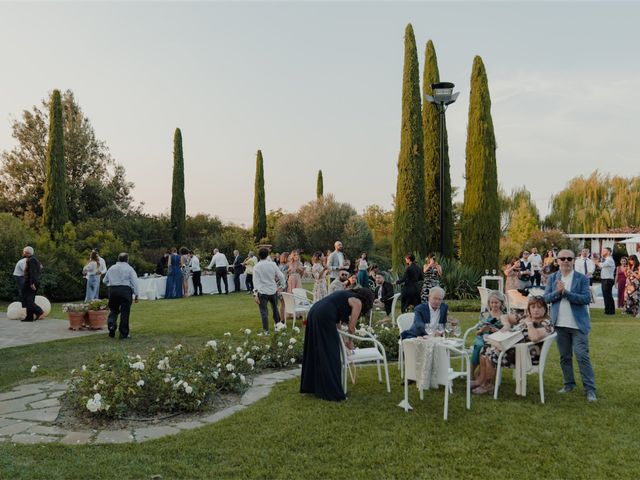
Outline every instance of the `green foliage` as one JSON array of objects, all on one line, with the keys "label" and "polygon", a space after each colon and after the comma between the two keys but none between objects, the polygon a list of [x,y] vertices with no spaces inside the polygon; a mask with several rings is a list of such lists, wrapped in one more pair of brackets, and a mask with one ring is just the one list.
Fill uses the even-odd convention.
[{"label": "green foliage", "polygon": [[424,182],[424,160],[419,69],[415,39],[412,25],[408,24],[405,30],[404,60],[402,100],[401,142],[398,164],[398,170],[394,217],[393,262],[394,268],[400,268],[403,264],[403,258],[409,252],[425,253],[426,237]]},{"label": "green foliage", "polygon": [[290,251],[295,248],[299,248],[307,244],[307,238],[305,232],[305,227],[299,215],[295,214],[284,214],[278,219],[274,229],[272,241],[274,249],[281,252],[286,251]]},{"label": "green foliage", "polygon": [[178,245],[183,245],[185,238],[186,208],[184,186],[184,162],[182,142],[182,137],[180,129],[176,128],[174,135],[174,149],[172,191],[171,208],[171,228],[173,240]]},{"label": "green foliage", "polygon": [[556,228],[566,232],[578,232],[603,233],[615,228],[640,226],[640,176],[626,177],[602,175],[596,170],[587,178],[581,176],[571,179],[566,188],[553,197],[551,201],[551,211],[545,220],[545,225],[550,228]]},{"label": "green foliage", "polygon": [[513,213],[508,233],[508,237],[517,244],[520,244],[523,248],[526,241],[534,232],[539,231],[540,226],[539,225],[538,219],[535,214],[536,212],[531,210],[531,205],[523,199]]},{"label": "green foliage", "polygon": [[481,58],[476,56],[473,63],[471,78],[471,88],[466,149],[466,165],[465,174],[466,182],[461,222],[461,259],[464,264],[475,270],[481,271],[487,268],[497,268],[498,264],[500,231],[500,216],[497,187],[496,145],[490,108],[491,103],[486,72]]},{"label": "green foliage", "polygon": [[498,192],[500,211],[501,234],[504,235],[510,230],[511,224],[516,212],[523,202],[527,205],[528,215],[534,218],[536,225],[540,226],[540,215],[537,207],[526,187],[522,186],[513,189],[510,195],[506,194],[500,187]]},{"label": "green foliage", "polygon": [[[433,42],[428,40],[425,50],[425,63],[423,77],[423,93],[422,120],[424,139],[424,149],[425,211],[427,243],[426,252],[440,251],[440,120],[440,116],[436,107],[428,102],[426,97],[432,95],[431,84],[440,82],[437,58]],[[453,239],[453,223],[452,194],[450,172],[450,163],[448,151],[448,136],[445,124],[444,137],[444,205],[445,227],[444,250],[441,254],[449,258],[454,254]]]},{"label": "green foliage", "polygon": [[439,261],[442,267],[443,275],[440,282],[446,293],[446,299],[459,300],[473,299],[478,297],[478,293],[477,286],[480,285],[481,273],[477,270],[454,259],[440,258]]},{"label": "green foliage", "polygon": [[[63,151],[66,165],[67,203],[69,219],[75,222],[97,217],[102,218],[118,219],[126,212],[132,212],[130,191],[134,184],[126,182],[124,168],[113,160],[104,142],[97,139],[89,119],[85,117],[72,92],[68,89],[62,96]],[[19,217],[40,218],[43,212],[43,200],[46,177],[45,169],[49,134],[51,100],[49,96],[31,110],[24,110],[20,119],[11,121],[12,136],[17,144],[13,149],[2,152],[2,166],[0,170],[0,207]]]},{"label": "green foliage", "polygon": [[266,216],[267,222],[267,238],[269,239],[269,243],[273,243],[274,239],[274,235],[275,227],[278,221],[285,213],[281,208],[277,208],[279,209],[269,211]]},{"label": "green foliage", "polygon": [[569,249],[577,253],[578,246],[577,242],[564,236],[563,232],[559,230],[545,230],[533,232],[531,236],[525,241],[524,247],[526,248],[537,247],[541,255],[544,256],[548,250],[551,250],[555,248],[559,250],[564,249]]},{"label": "green foliage", "polygon": [[353,216],[347,224],[341,237],[341,240],[345,246],[345,250],[351,258],[356,258],[363,252],[370,252],[373,246],[373,241],[371,231],[368,226],[366,221],[362,218],[358,216]]},{"label": "green foliage", "polygon": [[253,225],[253,235],[255,243],[259,243],[263,238],[267,236],[267,223],[265,201],[264,172],[262,151],[258,149],[256,157],[256,166],[255,183],[254,202]]},{"label": "green foliage", "polygon": [[323,196],[323,177],[322,170],[318,170],[317,183],[317,189],[316,187],[317,198],[319,198]]},{"label": "green foliage", "polygon": [[17,294],[17,288],[13,276],[13,271],[16,263],[22,256],[22,251],[25,246],[34,244],[36,233],[23,222],[12,215],[8,213],[0,213],[0,244],[2,247],[0,250],[0,299],[13,300]]},{"label": "green foliage", "polygon": [[52,234],[60,233],[68,219],[66,178],[67,178],[64,148],[63,118],[60,91],[54,90],[51,97],[49,135],[46,161],[44,194],[43,199],[43,224],[49,229]]},{"label": "green foliage", "polygon": [[370,229],[373,237],[373,247],[368,256],[370,264],[375,263],[382,269],[387,270],[391,268],[393,229],[393,211],[386,211],[381,207],[377,205],[368,205],[361,216],[366,222]]}]

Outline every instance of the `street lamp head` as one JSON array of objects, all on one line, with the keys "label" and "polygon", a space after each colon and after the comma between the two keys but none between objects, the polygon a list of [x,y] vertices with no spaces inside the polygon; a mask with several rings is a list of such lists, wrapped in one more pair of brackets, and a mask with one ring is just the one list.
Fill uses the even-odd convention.
[{"label": "street lamp head", "polygon": [[455,102],[460,92],[452,93],[455,86],[453,83],[447,82],[431,83],[432,95],[427,97],[429,102],[438,105],[442,106],[446,106],[451,104]]}]

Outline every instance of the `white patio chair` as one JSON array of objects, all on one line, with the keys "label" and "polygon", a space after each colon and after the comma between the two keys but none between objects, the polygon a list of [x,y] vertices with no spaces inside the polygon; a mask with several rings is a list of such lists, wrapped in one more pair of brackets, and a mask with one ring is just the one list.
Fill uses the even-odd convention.
[{"label": "white patio chair", "polygon": [[[544,373],[547,357],[552,343],[556,340],[557,334],[555,332],[546,337],[540,342],[528,342],[524,344],[528,346],[533,345],[536,343],[542,343],[542,348],[538,365],[533,365],[526,375],[538,374],[539,380],[540,399],[542,404],[544,404]],[[501,352],[498,358],[494,391],[494,400],[495,398],[497,401],[499,389],[502,379],[502,359],[507,350]]]},{"label": "white patio chair", "polygon": [[[408,313],[404,313],[398,316],[397,320],[396,320],[399,331],[399,335],[403,332],[407,330],[412,326],[414,319],[414,315],[413,311]],[[402,339],[399,338],[398,342],[399,346],[398,357],[398,367],[400,372],[402,378],[404,374],[403,349]]]},{"label": "white patio chair", "polygon": [[[386,353],[384,347],[374,336],[367,332],[362,336],[353,335],[344,331],[338,330],[341,340],[342,380],[344,392],[347,393],[348,374],[349,364],[351,362],[354,366],[358,364],[376,362],[379,382],[382,383],[381,366],[380,362],[384,364],[387,392],[391,393],[388,368]],[[348,338],[362,342],[369,342],[373,344],[373,347],[361,348],[356,348],[350,352],[346,348],[345,342]]]},{"label": "white patio chair", "polygon": [[513,289],[506,292],[508,313],[511,313],[511,310],[526,310],[528,305],[528,297],[522,294],[517,290]]},{"label": "white patio chair", "polygon": [[478,291],[479,291],[481,304],[481,310],[480,308],[481,313],[487,310],[488,310],[488,301],[489,293],[490,289],[483,287],[477,287]]},{"label": "white patio chair", "polygon": [[401,294],[397,293],[393,295],[393,298],[391,308],[391,314],[392,324],[396,324],[396,309],[397,303],[400,298]]},{"label": "white patio chair", "polygon": [[292,292],[295,297],[296,305],[301,306],[309,306],[313,303],[314,293],[304,288],[292,288]]},{"label": "white patio chair", "polygon": [[311,306],[305,306],[297,305],[293,294],[282,292],[281,294],[283,299],[285,308],[284,311],[284,319],[282,319],[285,324],[288,317],[291,316],[293,320],[292,321],[292,329],[295,325],[295,322],[298,315],[302,316],[306,316]]}]

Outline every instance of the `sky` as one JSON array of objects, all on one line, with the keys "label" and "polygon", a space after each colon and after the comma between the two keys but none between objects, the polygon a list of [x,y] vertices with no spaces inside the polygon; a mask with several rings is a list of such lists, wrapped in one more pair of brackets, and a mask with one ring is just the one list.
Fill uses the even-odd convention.
[{"label": "sky", "polygon": [[252,221],[256,150],[263,152],[267,210],[280,208],[291,213],[315,198],[317,171],[323,169],[324,191],[361,211],[371,203],[390,209],[396,188],[400,132],[404,31],[408,22],[414,27],[422,76],[426,41],[434,41],[442,81],[454,82],[461,95],[447,112],[452,184],[464,192],[465,149],[471,68],[475,55],[481,55],[487,71],[497,146],[498,180],[505,192],[526,185],[543,216],[549,211],[549,201],[571,178],[598,170],[605,175],[639,176],[640,63],[638,59],[640,4],[636,2],[259,2],[142,2],[0,3],[1,72],[0,79],[0,151],[14,147],[9,124],[55,89],[72,90],[83,111],[135,186],[132,197],[150,214],[170,212],[174,129],[182,129],[187,214],[208,213],[226,221],[250,227]]}]

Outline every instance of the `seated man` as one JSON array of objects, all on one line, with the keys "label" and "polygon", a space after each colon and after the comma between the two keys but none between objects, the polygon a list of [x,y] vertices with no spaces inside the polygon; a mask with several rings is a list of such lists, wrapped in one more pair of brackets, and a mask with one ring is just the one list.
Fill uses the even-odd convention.
[{"label": "seated man", "polygon": [[334,279],[330,284],[328,293],[330,294],[336,291],[343,290],[345,289],[345,285],[348,279],[348,272],[345,270],[340,270],[338,278]]},{"label": "seated man", "polygon": [[432,287],[429,292],[429,300],[427,304],[421,304],[414,308],[414,321],[411,327],[400,334],[402,339],[414,338],[426,335],[425,325],[430,324],[434,330],[438,324],[447,324],[448,305],[443,302],[445,294],[444,290],[439,287]]},{"label": "seated man", "polygon": [[379,309],[383,306],[387,316],[391,314],[394,292],[392,284],[386,280],[382,273],[376,273],[375,278],[375,295],[374,306]]}]

